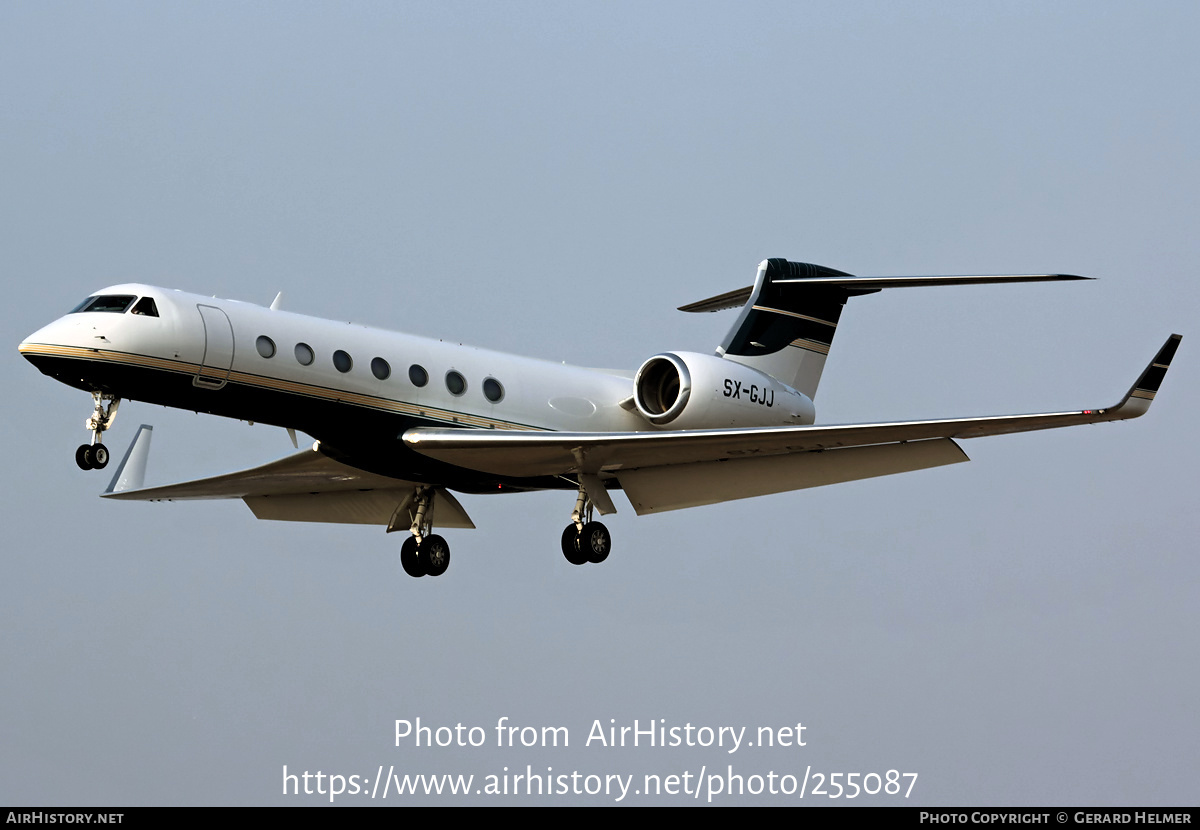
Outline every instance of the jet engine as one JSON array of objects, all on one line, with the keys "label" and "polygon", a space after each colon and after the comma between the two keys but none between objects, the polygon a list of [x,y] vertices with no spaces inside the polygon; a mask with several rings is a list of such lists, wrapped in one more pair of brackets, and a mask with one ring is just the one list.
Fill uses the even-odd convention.
[{"label": "jet engine", "polygon": [[658,354],[646,360],[635,374],[633,399],[638,412],[654,426],[672,429],[709,429],[731,427],[755,427],[812,424],[816,416],[813,402],[806,396],[766,374],[718,356],[686,352]]}]

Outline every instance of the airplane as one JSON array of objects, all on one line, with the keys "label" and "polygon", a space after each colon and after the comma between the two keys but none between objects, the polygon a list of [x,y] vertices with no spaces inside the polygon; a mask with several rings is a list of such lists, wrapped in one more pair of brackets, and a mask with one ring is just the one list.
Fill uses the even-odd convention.
[{"label": "airplane", "polygon": [[1089,279],[1070,274],[901,276],[859,276],[813,264],[768,258],[759,265],[753,285],[680,307],[695,313],[741,308],[734,325],[713,354],[673,351],[651,355],[636,371],[592,370],[287,312],[277,296],[270,308],[140,284],[107,286],[20,343],[19,352],[46,375],[92,394],[91,440],[75,452],[80,469],[104,469],[110,458],[103,436],[112,426],[121,400],[130,399],[283,427],[297,447],[297,431],[315,438],[312,448],[252,469],[160,487],[143,487],[152,426],[141,425],[102,497],[120,500],[242,499],[258,519],[375,524],[407,533],[399,560],[409,576],[440,576],[449,567],[450,547],[434,528],[475,527],[454,493],[471,494],[553,490],[575,491],[575,504],[561,541],[562,553],[572,565],[603,562],[611,550],[611,533],[593,516],[616,513],[610,490],[623,490],[638,516],[968,461],[955,440],[1134,418],[1147,412],[1182,337],[1172,333],[1123,398],[1113,406],[1061,412],[919,421],[816,425],[814,398],[844,305],[850,299],[894,288]]}]

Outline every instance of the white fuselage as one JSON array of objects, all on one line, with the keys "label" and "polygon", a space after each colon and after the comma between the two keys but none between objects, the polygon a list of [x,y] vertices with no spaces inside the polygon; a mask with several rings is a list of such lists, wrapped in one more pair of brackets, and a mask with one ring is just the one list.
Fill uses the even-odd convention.
[{"label": "white fuselage", "polygon": [[[230,414],[211,404],[229,387],[286,394],[289,406],[272,403],[268,411],[255,411],[254,403],[234,417],[305,429],[305,402],[331,402],[438,423],[479,428],[592,431],[630,431],[654,429],[644,419],[618,405],[632,394],[632,376],[533,359],[394,332],[141,284],[104,287],[97,295],[126,295],[154,298],[159,316],[85,311],[66,315],[29,336],[19,347],[26,356],[77,360],[81,384],[87,380],[89,362],[97,381],[114,375],[103,367],[133,367],[191,377],[189,400],[181,400],[177,391],[165,402],[150,382],[146,388],[122,388],[115,379],[99,383],[121,397]],[[349,357],[335,360],[337,351]],[[293,407],[295,418],[285,415]]]}]

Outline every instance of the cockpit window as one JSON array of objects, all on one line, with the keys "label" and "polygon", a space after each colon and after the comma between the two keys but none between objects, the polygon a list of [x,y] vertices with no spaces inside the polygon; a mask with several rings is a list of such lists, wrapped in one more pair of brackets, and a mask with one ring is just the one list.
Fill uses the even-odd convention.
[{"label": "cockpit window", "polygon": [[152,297],[147,296],[138,301],[131,311],[132,314],[154,317],[159,317],[155,301]]},{"label": "cockpit window", "polygon": [[74,309],[71,313],[86,312],[101,312],[124,313],[137,297],[134,295],[101,295],[90,297]]}]

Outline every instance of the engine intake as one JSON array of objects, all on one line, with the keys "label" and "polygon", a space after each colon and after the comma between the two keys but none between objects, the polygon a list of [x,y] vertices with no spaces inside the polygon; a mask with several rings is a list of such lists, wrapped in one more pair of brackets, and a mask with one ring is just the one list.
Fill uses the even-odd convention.
[{"label": "engine intake", "polygon": [[638,412],[652,425],[674,429],[705,429],[729,427],[766,426],[814,423],[815,412],[811,399],[769,375],[741,364],[712,355],[680,352],[658,354],[646,360],[635,374],[633,400]]},{"label": "engine intake", "polygon": [[691,379],[687,364],[672,354],[661,354],[648,359],[639,370],[635,378],[635,403],[643,416],[652,423],[659,425],[670,423],[685,409],[691,393]]}]

